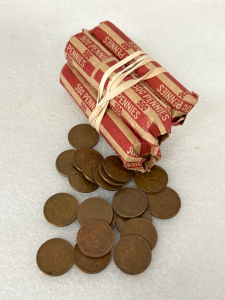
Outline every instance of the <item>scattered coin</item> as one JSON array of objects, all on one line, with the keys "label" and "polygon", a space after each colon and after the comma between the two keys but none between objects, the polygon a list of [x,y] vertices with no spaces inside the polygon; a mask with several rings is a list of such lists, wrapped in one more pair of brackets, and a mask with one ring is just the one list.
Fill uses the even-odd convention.
[{"label": "scattered coin", "polygon": [[94,174],[95,182],[101,187],[106,190],[113,191],[115,191],[119,189],[119,187],[113,186],[104,181],[100,175],[99,171],[99,167],[97,166],[96,166],[93,173]]},{"label": "scattered coin", "polygon": [[112,201],[113,209],[122,217],[126,218],[130,218],[138,216],[144,212],[147,206],[147,199],[144,193],[136,188],[128,187],[126,188],[122,188],[117,192],[115,194]]},{"label": "scattered coin", "polygon": [[120,187],[124,186],[124,183],[117,182],[109,177],[106,173],[103,167],[104,161],[102,161],[99,166],[99,173],[103,180],[109,184],[115,186]]},{"label": "scattered coin", "polygon": [[148,209],[147,209],[143,212],[145,213],[142,213],[139,217],[146,219],[152,223],[152,216]]},{"label": "scattered coin", "polygon": [[116,224],[119,231],[121,231],[121,230],[124,225],[129,219],[126,219],[122,217],[117,214],[116,219]]},{"label": "scattered coin", "polygon": [[81,203],[78,209],[77,216],[78,221],[80,225],[82,225],[86,222],[94,219],[98,220],[102,220],[108,224],[112,221],[113,215],[113,211],[111,205],[105,200],[101,198],[97,197],[94,197],[87,199]]},{"label": "scattered coin", "polygon": [[98,273],[102,271],[107,267],[111,260],[111,251],[107,254],[101,257],[89,257],[82,253],[77,245],[76,245],[74,249],[74,261],[76,266],[82,271],[86,273],[93,274]]},{"label": "scattered coin", "polygon": [[159,192],[154,194],[149,194],[147,195],[148,201],[148,207],[152,215],[158,218],[163,219],[168,219],[173,217],[179,212],[181,205],[181,201],[179,195],[172,189],[168,187],[166,187],[166,188]]},{"label": "scattered coin", "polygon": [[98,187],[98,185],[91,182],[85,178],[83,174],[74,167],[70,170],[68,177],[69,182],[72,187],[76,190],[83,193],[89,193],[95,191]]},{"label": "scattered coin", "polygon": [[60,174],[67,177],[69,173],[69,172],[73,166],[73,157],[76,150],[71,149],[63,152],[57,157],[56,162],[56,168]]},{"label": "scattered coin", "polygon": [[94,175],[93,174],[94,168],[100,164],[103,159],[102,157],[98,156],[91,156],[86,158],[85,158],[82,164],[82,171],[84,176],[90,181],[94,183],[95,183]]},{"label": "scattered coin", "polygon": [[112,229],[113,229],[116,223],[116,215],[114,211],[113,212],[113,217],[111,223],[109,224]]},{"label": "scattered coin", "polygon": [[72,266],[74,262],[74,250],[71,244],[67,241],[63,239],[59,238],[54,238],[49,240],[42,244],[37,253],[37,257],[36,258],[38,267],[39,267],[41,271],[45,273],[46,275],[55,276],[59,276],[65,274]]},{"label": "scattered coin", "polygon": [[117,244],[115,245],[113,255],[114,261],[117,267],[123,272],[130,275],[135,275],[139,274],[143,272],[147,269],[150,264],[152,255],[151,250],[149,246],[145,240],[138,236],[133,235],[129,235],[119,240]]},{"label": "scattered coin", "polygon": [[120,234],[121,239],[125,236],[132,235],[139,236],[145,240],[149,245],[151,249],[154,249],[155,245],[156,245],[158,237],[157,236],[157,232],[153,224],[147,220],[143,218],[132,218],[126,222],[122,228]]},{"label": "scattered coin", "polygon": [[74,148],[93,147],[98,142],[99,138],[99,134],[91,125],[87,124],[80,124],[75,126],[69,131],[68,138],[69,142]]},{"label": "scattered coin", "polygon": [[166,172],[163,168],[154,165],[151,169],[151,170],[152,171],[143,173],[139,172],[136,172],[135,175],[134,180],[137,186],[138,187],[142,190],[148,193],[156,193],[164,189],[166,186],[168,182],[168,176]]},{"label": "scattered coin", "polygon": [[56,226],[65,226],[70,224],[75,220],[77,216],[77,212],[79,205],[77,199],[73,196],[69,194],[65,193],[59,193],[50,197],[46,202],[43,209],[44,215],[47,221]]},{"label": "scattered coin", "polygon": [[100,257],[106,255],[112,249],[114,242],[114,234],[112,229],[108,224],[103,221],[99,220],[93,220],[86,222],[79,230],[77,236],[77,244],[82,253],[90,257]]},{"label": "scattered coin", "polygon": [[82,166],[83,162],[87,157],[94,156],[98,156],[102,158],[103,159],[102,155],[97,151],[93,149],[89,148],[80,148],[82,149],[78,149],[74,154],[73,161],[73,163],[76,169],[79,169],[77,170],[82,171]]}]

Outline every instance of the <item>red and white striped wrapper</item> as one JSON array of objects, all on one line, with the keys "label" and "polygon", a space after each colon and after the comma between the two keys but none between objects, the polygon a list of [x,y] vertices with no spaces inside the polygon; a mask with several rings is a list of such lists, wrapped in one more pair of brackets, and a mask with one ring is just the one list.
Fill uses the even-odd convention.
[{"label": "red and white striped wrapper", "polygon": [[[172,117],[172,125],[175,126],[183,123],[187,115],[193,107],[194,107],[198,100],[198,96],[196,93],[188,91],[184,86],[179,83],[176,79],[167,72],[146,80],[145,82],[157,96],[167,103],[172,109],[171,111]],[[114,55],[120,60],[121,60],[133,53],[142,49],[138,46],[128,37],[119,29],[112,23],[108,21],[105,21],[90,31],[89,32],[96,38]],[[146,74],[150,70],[156,67],[161,67],[161,65],[155,61],[152,61],[134,71],[140,77]],[[139,58],[139,55],[135,60]]]},{"label": "red and white striped wrapper", "polygon": [[[159,142],[157,138],[162,139],[160,138],[166,137],[171,130],[171,111],[170,107],[153,94],[147,86],[143,83],[138,83],[112,99],[109,104],[112,109],[143,139],[153,146],[158,146]],[[89,34],[87,30],[82,30],[84,31],[73,36],[72,36],[65,49],[65,55],[67,60],[90,84],[93,87],[97,90],[99,89],[99,85],[104,74],[110,67],[116,64],[118,60],[94,38]],[[129,75],[123,80],[125,81],[135,78]],[[105,85],[105,91],[110,79],[109,77]],[[115,71],[118,72],[123,68],[119,68]],[[117,73],[113,72],[110,76],[111,77]]]},{"label": "red and white striped wrapper", "polygon": [[[154,162],[161,160],[161,155],[160,148],[151,146],[150,144],[143,140],[128,126],[124,122],[112,109],[108,107],[100,125],[100,132],[101,134],[122,160],[125,168],[144,172],[150,169]],[[66,63],[62,69],[60,76],[60,81],[61,83],[82,110],[86,116],[88,118],[96,105],[97,93],[90,85],[73,67]]]}]

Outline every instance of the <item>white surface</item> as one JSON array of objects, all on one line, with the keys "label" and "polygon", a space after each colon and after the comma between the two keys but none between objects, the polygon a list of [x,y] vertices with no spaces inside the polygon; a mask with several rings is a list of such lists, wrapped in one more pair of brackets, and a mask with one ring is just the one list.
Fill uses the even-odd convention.
[{"label": "white surface", "polygon": [[[1,93],[0,140],[0,300],[35,299],[151,299],[170,300],[203,299],[225,299],[225,220],[224,177],[225,161],[224,157],[225,133],[224,123],[225,67],[224,47],[225,43],[225,5],[223,1],[208,0],[196,1],[120,1],[56,1],[0,0],[0,89]],[[74,245],[79,227],[77,222],[63,228],[52,227],[44,218],[42,211],[45,201],[54,193],[67,192],[76,196],[79,202],[94,195],[102,196],[110,202],[114,193],[99,189],[95,192],[87,195],[76,192],[69,185],[66,178],[62,177],[55,169],[55,160],[58,154],[70,147],[67,138],[68,131],[76,124],[88,121],[59,83],[59,74],[64,62],[64,48],[71,35],[78,32],[83,28],[91,29],[101,21],[107,19],[113,22],[167,69],[183,84],[200,95],[199,102],[188,117],[184,126],[174,128],[171,136],[162,147],[162,158],[160,165],[165,168],[169,175],[169,185],[179,193],[182,200],[182,209],[176,217],[166,221],[153,218],[159,237],[158,243],[153,252],[153,260],[147,271],[138,276],[127,276],[117,269],[113,261],[105,271],[96,275],[89,275],[81,272],[75,266],[64,276],[57,278],[51,278],[41,273],[36,265],[36,253],[40,245],[49,238],[60,237],[67,239]],[[99,150],[106,156],[113,153],[102,137],[95,149]],[[116,240],[120,236],[115,228]]]}]

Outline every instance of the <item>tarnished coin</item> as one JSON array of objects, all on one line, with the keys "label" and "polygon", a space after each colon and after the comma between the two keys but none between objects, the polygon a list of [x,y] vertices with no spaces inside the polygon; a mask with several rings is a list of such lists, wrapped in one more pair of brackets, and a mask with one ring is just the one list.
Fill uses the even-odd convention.
[{"label": "tarnished coin", "polygon": [[114,261],[117,267],[123,272],[130,275],[135,275],[139,274],[143,272],[147,269],[150,264],[152,256],[150,247],[145,240],[138,236],[130,235],[120,239],[114,248],[113,255]]},{"label": "tarnished coin", "polygon": [[114,196],[112,201],[113,209],[122,217],[126,218],[130,218],[138,216],[144,212],[147,206],[147,199],[144,193],[136,188],[128,187],[127,188],[123,188],[116,192]]},{"label": "tarnished coin", "polygon": [[[116,224],[119,231],[121,231],[122,228],[127,221],[131,219],[124,218],[120,216],[117,213],[116,220]],[[152,217],[149,211],[146,209],[142,214],[138,216],[138,217],[146,219],[151,222],[152,222]]]},{"label": "tarnished coin", "polygon": [[132,235],[140,236],[142,238],[148,243],[151,249],[155,249],[154,248],[157,242],[158,236],[157,237],[157,232],[153,224],[147,220],[142,218],[132,218],[125,223],[120,232],[120,236],[121,238],[125,236]]},{"label": "tarnished coin", "polygon": [[74,250],[72,245],[67,241],[63,239],[59,238],[54,238],[49,240],[42,244],[37,253],[37,257],[36,258],[37,264],[41,271],[45,273],[46,275],[55,276],[59,276],[64,274],[68,271],[69,271],[72,266],[74,262]]},{"label": "tarnished coin", "polygon": [[96,166],[93,173],[95,180],[96,183],[101,187],[106,190],[113,191],[115,191],[119,189],[119,187],[113,186],[104,181],[100,175],[99,171],[99,167],[97,166]]},{"label": "tarnished coin", "polygon": [[98,187],[98,185],[91,182],[85,178],[83,174],[74,167],[70,170],[68,177],[69,182],[72,187],[76,190],[83,193],[89,193],[95,191]]},{"label": "tarnished coin", "polygon": [[152,216],[148,209],[146,209],[139,217],[146,219],[152,223]]},{"label": "tarnished coin", "polygon": [[83,149],[78,149],[75,153],[74,152],[73,163],[76,169],[79,169],[77,170],[82,171],[82,166],[83,162],[87,157],[94,156],[98,156],[102,158],[103,159],[102,155],[97,151],[93,149],[89,148],[81,148]]},{"label": "tarnished coin", "polygon": [[43,209],[44,215],[47,221],[56,226],[65,226],[70,224],[75,220],[77,216],[77,212],[79,205],[77,199],[73,196],[69,194],[65,193],[59,193],[50,197],[46,202]]},{"label": "tarnished coin", "polygon": [[85,158],[82,164],[82,171],[85,177],[90,181],[94,183],[95,183],[94,175],[93,174],[94,168],[100,164],[103,159],[102,157],[98,156],[90,156],[86,158]]},{"label": "tarnished coin", "polygon": [[113,211],[111,205],[105,200],[101,198],[97,197],[93,197],[88,199],[87,199],[81,203],[78,209],[77,215],[77,219],[80,224],[81,225],[82,225],[86,222],[94,219],[98,220],[102,220],[108,224],[112,221],[113,215]]},{"label": "tarnished coin", "polygon": [[98,142],[99,138],[99,134],[91,125],[87,124],[81,124],[74,126],[69,132],[68,137],[69,143],[75,148],[93,147]]},{"label": "tarnished coin", "polygon": [[113,229],[116,223],[116,215],[114,211],[113,212],[113,217],[111,223],[109,224],[112,229]]},{"label": "tarnished coin", "polygon": [[82,253],[77,245],[76,245],[74,249],[74,261],[76,266],[82,271],[86,273],[93,274],[98,273],[102,271],[107,267],[111,260],[111,251],[107,254],[101,257],[89,257]]},{"label": "tarnished coin", "polygon": [[114,242],[114,234],[112,229],[108,224],[103,221],[99,220],[93,220],[86,222],[79,230],[77,236],[77,244],[80,250],[86,255],[90,257],[100,257],[106,255],[112,249]]},{"label": "tarnished coin", "polygon": [[108,176],[114,180],[122,183],[126,183],[133,179],[134,175],[134,171],[133,170],[129,170],[123,167],[123,164],[121,160],[118,156],[114,155],[110,156],[108,156],[104,161],[103,167]]},{"label": "tarnished coin", "polygon": [[69,172],[73,166],[73,157],[76,150],[71,149],[63,152],[57,157],[56,162],[56,168],[60,174],[67,177],[69,173]]},{"label": "tarnished coin", "polygon": [[151,169],[151,170],[152,171],[143,173],[139,172],[136,172],[135,175],[134,180],[137,186],[138,187],[142,190],[148,193],[155,193],[160,191],[164,189],[166,186],[168,182],[168,176],[166,172],[163,168],[154,165]]},{"label": "tarnished coin", "polygon": [[104,161],[102,161],[99,166],[99,173],[103,180],[109,184],[115,186],[120,187],[124,186],[124,183],[117,182],[109,177],[106,173],[103,167]]},{"label": "tarnished coin", "polygon": [[166,188],[159,192],[155,194],[149,194],[147,195],[148,201],[148,207],[153,216],[154,216],[161,219],[168,219],[173,217],[179,212],[181,205],[181,201],[179,195],[172,189],[168,187],[166,187]]}]

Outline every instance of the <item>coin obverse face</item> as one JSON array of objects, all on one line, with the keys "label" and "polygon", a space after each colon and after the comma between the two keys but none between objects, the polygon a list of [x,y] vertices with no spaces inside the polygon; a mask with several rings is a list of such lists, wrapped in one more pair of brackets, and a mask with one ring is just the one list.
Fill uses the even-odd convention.
[{"label": "coin obverse face", "polygon": [[76,150],[71,149],[63,152],[57,157],[56,162],[56,168],[60,174],[67,177],[69,173],[69,172],[73,166],[73,157]]},{"label": "coin obverse face", "polygon": [[87,124],[81,124],[74,126],[69,132],[68,137],[69,143],[75,148],[81,148],[88,147],[90,148],[94,146],[98,142],[99,138],[99,134],[91,125]]}]

